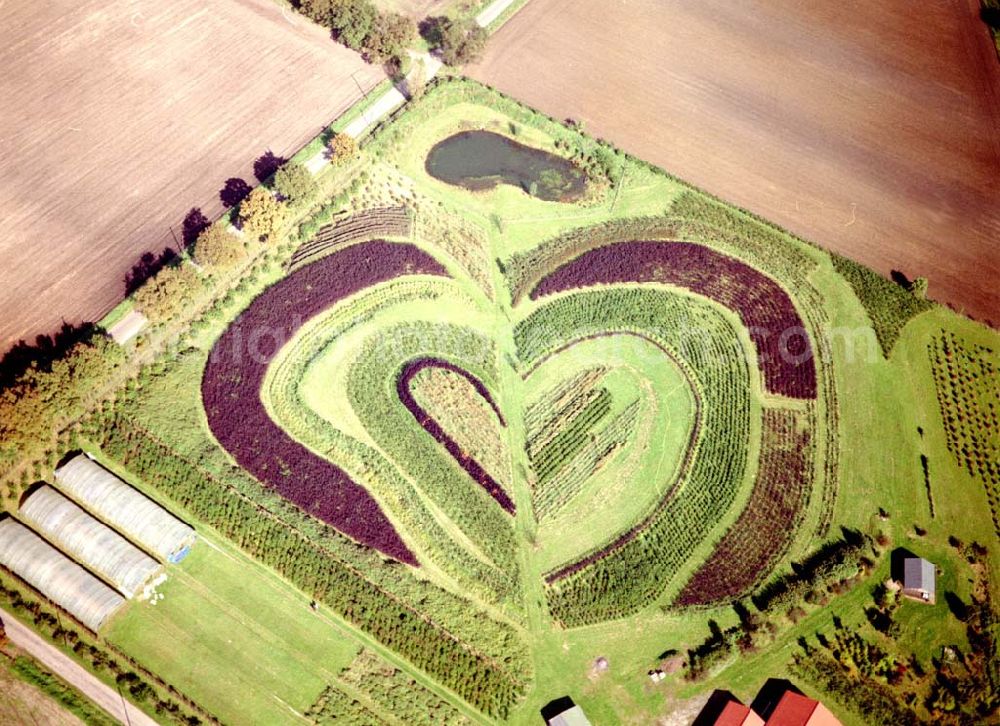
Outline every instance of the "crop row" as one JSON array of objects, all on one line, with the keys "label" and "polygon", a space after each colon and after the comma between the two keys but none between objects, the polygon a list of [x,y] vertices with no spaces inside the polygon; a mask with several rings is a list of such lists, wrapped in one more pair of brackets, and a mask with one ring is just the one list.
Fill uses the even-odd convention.
[{"label": "crop row", "polygon": [[412,361],[426,357],[431,352],[489,385],[495,385],[498,376],[495,344],[479,333],[464,327],[419,321],[397,324],[382,329],[365,339],[347,375],[348,398],[356,415],[374,441],[436,506],[453,522],[490,561],[513,581],[517,581],[516,542],[511,519],[484,488],[474,481],[447,451],[428,435],[399,399],[398,383],[402,370]]},{"label": "crop row", "polygon": [[747,258],[760,268],[789,282],[793,280],[804,280],[817,266],[816,262],[800,247],[784,233],[770,223],[743,211],[737,210],[704,194],[686,189],[671,204],[669,215],[685,223],[680,225],[683,240],[699,241],[685,234],[686,230],[692,229],[691,222],[709,227],[711,232],[708,236],[722,241],[739,256]]},{"label": "crop row", "polygon": [[360,293],[324,315],[322,324],[313,326],[296,336],[294,349],[282,354],[270,367],[262,394],[269,405],[269,411],[279,425],[295,439],[336,462],[360,481],[381,501],[408,539],[418,547],[422,557],[428,557],[455,579],[465,591],[491,602],[517,602],[515,590],[509,576],[467,550],[446,532],[413,485],[382,452],[352,436],[318,414],[304,402],[300,387],[310,362],[350,332],[370,323],[381,313],[392,313],[394,308],[419,301],[444,300],[455,301],[459,294],[454,283],[443,278],[433,279],[404,277]]},{"label": "crop row", "polygon": [[425,410],[432,411],[434,416],[454,439],[463,451],[467,451],[475,459],[502,485],[510,480],[510,456],[502,429],[502,418],[498,418],[496,411],[481,396],[477,395],[475,387],[461,374],[434,367],[423,370],[411,380],[411,390],[416,401]]},{"label": "crop row", "polygon": [[460,711],[409,676],[370,650],[364,648],[338,677],[338,681],[362,693],[381,710],[391,715],[397,720],[409,726],[462,726],[471,723]]},{"label": "crop row", "polygon": [[411,212],[404,206],[369,209],[346,217],[323,227],[308,241],[299,246],[292,255],[288,263],[289,270],[294,270],[312,262],[340,247],[354,242],[387,237],[410,237],[412,226]]},{"label": "crop row", "polygon": [[588,251],[553,271],[537,284],[531,292],[531,298],[535,299],[560,292],[602,284],[630,283],[656,283],[680,286],[712,299],[737,313],[755,345],[765,387],[772,393],[800,399],[816,398],[816,372],[808,333],[788,294],[773,280],[747,264],[702,245],[682,242],[637,242],[618,243]]},{"label": "crop row", "polygon": [[983,484],[988,498],[995,527],[1000,536],[1000,382],[1000,368],[994,351],[983,346],[964,343],[952,333],[942,330],[929,344],[928,349],[937,392],[938,404],[947,444],[958,465]]},{"label": "crop row", "polygon": [[526,449],[529,457],[533,457],[556,436],[566,423],[588,404],[597,394],[595,386],[606,370],[600,366],[582,371],[571,378],[565,380],[547,392],[527,410],[525,419],[526,427]]},{"label": "crop row", "polygon": [[503,714],[516,699],[530,673],[530,666],[511,666],[526,659],[525,647],[511,626],[498,622],[477,610],[473,604],[412,575],[334,531],[311,532],[310,519],[293,510],[283,512],[279,502],[268,502],[260,495],[245,494],[204,470],[200,464],[174,451],[139,426],[123,411],[104,427],[103,449],[130,469],[137,476],[236,543],[239,547],[281,574],[294,585],[425,672],[487,714]]},{"label": "crop row", "polygon": [[537,480],[536,485],[543,486],[559,471],[572,460],[583,447],[591,436],[591,432],[612,410],[612,397],[610,391],[603,387],[595,388],[593,395],[587,397],[586,403],[570,418],[560,418],[553,426],[559,426],[551,439],[530,458]]},{"label": "crop row", "polygon": [[[565,295],[543,305],[515,327],[515,338],[522,363],[530,365],[565,346],[566,342],[619,332],[639,335],[654,344],[679,367],[696,395],[695,420],[676,479],[659,485],[666,494],[633,526],[594,551],[546,576],[549,604],[554,616],[567,625],[580,625],[631,614],[653,602],[666,589],[710,530],[732,505],[744,478],[750,433],[750,373],[745,356],[733,354],[742,349],[735,328],[714,305],[664,290],[629,288],[613,288]],[[683,332],[693,328],[703,331],[697,346],[688,345]]]},{"label": "crop row", "polygon": [[300,508],[354,538],[402,562],[414,565],[418,562],[372,496],[338,466],[318,456],[293,439],[272,420],[259,397],[269,361],[306,321],[355,293],[405,274],[445,275],[444,268],[424,252],[410,245],[375,241],[349,247],[301,269],[267,289],[224,331],[211,352],[202,382],[202,397],[210,428],[219,442],[243,468]]},{"label": "crop row", "polygon": [[460,215],[450,213],[438,206],[423,211],[424,204],[430,206],[434,202],[420,200],[416,222],[417,234],[420,239],[441,249],[455,261],[477,285],[490,300],[494,299],[495,294],[493,280],[493,261],[488,233],[474,222]]},{"label": "crop row", "polygon": [[506,426],[502,414],[485,385],[472,374],[449,362],[438,358],[417,358],[405,364],[399,374],[396,387],[399,400],[414,417],[423,429],[448,452],[458,465],[498,503],[504,510],[511,514],[515,514],[515,506],[513,501],[497,480],[477,461],[473,455],[465,451],[443,426],[439,423],[434,414],[424,409],[416,400],[411,389],[412,379],[424,370],[436,368],[460,375],[471,384],[476,394],[488,403],[500,421],[501,426]]},{"label": "crop row", "polygon": [[800,411],[768,408],[764,410],[760,455],[756,480],[746,507],[718,544],[710,557],[696,572],[675,601],[680,606],[707,605],[733,600],[746,594],[764,578],[773,565],[788,549],[803,515],[813,480],[812,415]]},{"label": "crop row", "polygon": [[584,484],[622,447],[627,444],[634,432],[641,407],[641,400],[637,399],[610,420],[597,434],[591,437],[570,462],[562,468],[544,485],[539,483],[532,492],[533,506],[538,520],[543,519],[554,514],[582,490]]}]

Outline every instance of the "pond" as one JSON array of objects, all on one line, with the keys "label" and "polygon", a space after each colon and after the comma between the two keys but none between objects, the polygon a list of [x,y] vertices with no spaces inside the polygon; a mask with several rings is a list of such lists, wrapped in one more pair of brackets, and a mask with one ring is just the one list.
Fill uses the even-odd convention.
[{"label": "pond", "polygon": [[457,133],[439,142],[430,150],[425,163],[426,171],[436,179],[475,191],[491,189],[502,183],[518,186],[531,195],[546,201],[575,201],[584,195],[586,174],[568,160],[545,151],[524,145],[497,133],[477,130]]}]

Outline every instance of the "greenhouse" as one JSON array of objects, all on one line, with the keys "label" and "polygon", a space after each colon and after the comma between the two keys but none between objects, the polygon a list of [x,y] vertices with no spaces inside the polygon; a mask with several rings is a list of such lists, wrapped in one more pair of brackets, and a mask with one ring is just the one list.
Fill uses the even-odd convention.
[{"label": "greenhouse", "polygon": [[68,555],[82,564],[111,584],[128,598],[132,598],[161,567],[159,563],[136,547],[112,529],[92,516],[75,503],[48,485],[43,485],[25,498],[20,509],[20,518]]},{"label": "greenhouse", "polygon": [[182,558],[195,540],[194,529],[179,520],[162,507],[86,456],[82,454],[75,457],[56,470],[54,477],[62,490],[134,543],[161,559],[176,563]]},{"label": "greenhouse", "polygon": [[71,560],[30,529],[13,518],[0,519],[0,563],[69,613],[87,627],[96,632],[111,615],[126,602],[122,596],[78,564]]}]

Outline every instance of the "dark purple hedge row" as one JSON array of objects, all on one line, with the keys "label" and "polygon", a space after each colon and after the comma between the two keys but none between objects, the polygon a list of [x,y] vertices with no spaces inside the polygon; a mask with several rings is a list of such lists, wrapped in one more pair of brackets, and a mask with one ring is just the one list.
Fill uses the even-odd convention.
[{"label": "dark purple hedge row", "polygon": [[453,459],[510,514],[515,514],[515,504],[499,483],[471,456],[464,452],[455,440],[451,438],[439,423],[417,403],[412,393],[410,385],[413,378],[424,369],[436,367],[456,373],[462,376],[472,384],[476,391],[490,406],[496,414],[502,426],[507,426],[499,408],[484,384],[472,374],[445,360],[436,358],[420,358],[409,362],[403,368],[397,380],[397,393],[400,400],[424,429],[439,443],[444,446]]},{"label": "dark purple hedge row", "polygon": [[813,352],[805,327],[788,294],[773,280],[749,265],[702,245],[685,242],[630,241],[612,244],[588,251],[560,267],[543,279],[531,292],[532,299],[571,289],[603,284],[635,282],[651,282],[680,286],[705,296],[735,311],[740,317],[757,349],[758,361],[767,390],[773,393],[799,399],[815,399],[817,382]]},{"label": "dark purple hedge row", "polygon": [[318,456],[292,438],[270,418],[260,398],[260,389],[271,359],[305,322],[343,299],[372,286],[406,274],[447,275],[443,266],[423,251],[411,245],[374,241],[352,246],[301,269],[264,291],[229,327],[218,340],[210,356],[202,382],[202,398],[212,433],[240,466],[300,508],[357,540],[403,563],[417,566],[417,561],[370,493],[336,465]]},{"label": "dark purple hedge row", "polygon": [[687,583],[674,604],[682,606],[708,605],[737,599],[758,585],[774,563],[787,551],[801,521],[812,485],[813,449],[811,438],[811,425],[804,425],[800,412],[783,409],[765,409],[763,413],[763,430],[757,476],[749,501],[737,520],[718,543],[713,553]]}]

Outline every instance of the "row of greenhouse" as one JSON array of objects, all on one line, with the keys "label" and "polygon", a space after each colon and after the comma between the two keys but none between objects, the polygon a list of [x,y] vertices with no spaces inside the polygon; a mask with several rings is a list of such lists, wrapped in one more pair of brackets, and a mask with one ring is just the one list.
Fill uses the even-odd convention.
[{"label": "row of greenhouse", "polygon": [[17,517],[0,518],[0,563],[95,632],[129,599],[134,598],[163,567],[163,562],[177,563],[187,554],[196,537],[192,528],[86,455],[76,455],[55,471],[56,487],[41,483],[23,498]]}]

